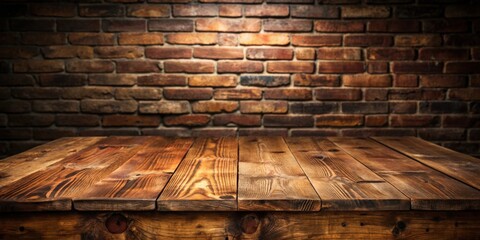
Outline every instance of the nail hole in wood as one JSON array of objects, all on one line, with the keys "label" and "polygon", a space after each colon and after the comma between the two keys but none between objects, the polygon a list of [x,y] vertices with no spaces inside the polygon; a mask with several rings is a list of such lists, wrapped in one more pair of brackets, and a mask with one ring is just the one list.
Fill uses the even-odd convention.
[{"label": "nail hole in wood", "polygon": [[128,222],[126,217],[121,214],[115,213],[111,215],[110,215],[105,222],[105,225],[108,231],[113,234],[118,234],[122,233],[126,231],[128,227]]},{"label": "nail hole in wood", "polygon": [[20,226],[19,229],[20,232],[24,232],[25,231],[25,227],[24,226]]},{"label": "nail hole in wood", "polygon": [[336,149],[330,149],[327,151],[332,152],[338,152],[340,150]]},{"label": "nail hole in wood", "polygon": [[342,227],[346,227],[347,225],[347,223],[346,222],[342,222],[341,225]]},{"label": "nail hole in wood", "polygon": [[245,216],[244,216],[241,221],[241,231],[247,234],[252,234],[256,232],[260,223],[259,219],[258,218],[255,214],[249,214]]}]

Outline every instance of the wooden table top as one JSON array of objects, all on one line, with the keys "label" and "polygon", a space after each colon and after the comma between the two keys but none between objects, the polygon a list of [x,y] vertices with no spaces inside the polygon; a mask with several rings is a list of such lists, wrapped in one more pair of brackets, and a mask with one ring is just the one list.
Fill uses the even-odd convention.
[{"label": "wooden table top", "polygon": [[85,137],[63,138],[0,161],[0,211],[117,211],[121,210],[144,211],[327,211],[435,210],[480,210],[480,159],[458,153],[414,137],[330,138],[296,137],[288,138],[274,137],[174,138],[146,137]]}]

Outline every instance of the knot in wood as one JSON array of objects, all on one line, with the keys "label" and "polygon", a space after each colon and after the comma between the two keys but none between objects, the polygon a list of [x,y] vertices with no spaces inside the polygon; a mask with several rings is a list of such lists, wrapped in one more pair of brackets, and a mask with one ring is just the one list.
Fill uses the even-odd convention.
[{"label": "knot in wood", "polygon": [[128,227],[128,222],[126,217],[121,214],[115,213],[106,218],[105,225],[108,231],[113,234],[118,234],[122,233],[126,231]]},{"label": "knot in wood", "polygon": [[248,234],[252,234],[256,232],[260,223],[259,219],[258,218],[255,214],[247,214],[249,215],[245,215],[241,220],[241,229],[244,233]]}]

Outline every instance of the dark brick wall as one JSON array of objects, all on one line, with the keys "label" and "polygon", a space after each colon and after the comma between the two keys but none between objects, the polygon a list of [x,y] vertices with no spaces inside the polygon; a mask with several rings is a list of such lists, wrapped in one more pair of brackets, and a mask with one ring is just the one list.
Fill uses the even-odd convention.
[{"label": "dark brick wall", "polygon": [[74,0],[58,2],[34,1],[2,1],[0,7],[0,156],[6,156],[62,136],[127,135],[210,136],[226,135],[337,136],[415,135],[473,155],[480,155],[480,6],[476,1],[448,0],[147,0]]}]

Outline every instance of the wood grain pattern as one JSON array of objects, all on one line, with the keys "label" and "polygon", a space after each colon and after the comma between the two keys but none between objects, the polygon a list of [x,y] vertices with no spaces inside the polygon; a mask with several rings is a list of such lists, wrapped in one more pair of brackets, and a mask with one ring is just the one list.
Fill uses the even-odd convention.
[{"label": "wood grain pattern", "polygon": [[173,175],[157,201],[158,210],[183,211],[219,211],[236,210],[237,206],[236,204],[238,147],[237,139],[232,137],[224,137],[222,138],[200,138],[195,140],[187,155]]},{"label": "wood grain pattern", "polygon": [[0,211],[31,211],[54,210],[71,210],[71,198],[82,193],[96,182],[102,179],[120,166],[142,148],[148,138],[122,137],[110,137],[99,142],[48,167],[44,170],[35,172],[27,177],[19,180],[0,189]]},{"label": "wood grain pattern", "polygon": [[239,169],[238,206],[239,210],[258,211],[278,211],[282,210],[293,211],[319,211],[322,203],[305,174],[281,137],[241,137],[239,141],[240,142],[239,157]]},{"label": "wood grain pattern", "polygon": [[345,211],[352,210],[410,210],[410,200],[382,178],[353,158],[328,140],[319,138],[299,137],[297,138],[287,138],[286,142],[314,187],[322,201],[322,211],[329,210],[341,210]]},{"label": "wood grain pattern", "polygon": [[145,147],[140,150],[130,159],[103,179],[93,185],[82,195],[77,194],[73,200],[75,210],[108,210],[112,211],[127,210],[154,210],[157,197],[159,196],[164,187],[192,144],[193,140],[184,138],[171,139],[160,137],[149,137]]},{"label": "wood grain pattern", "polygon": [[38,171],[42,170],[51,165],[58,162],[71,155],[103,139],[102,137],[73,137],[71,138],[63,138],[47,143],[24,152],[7,158],[0,161],[0,187],[2,187]]},{"label": "wood grain pattern", "polygon": [[422,210],[459,210],[480,209],[480,192],[475,189],[424,165],[378,143],[372,140],[356,138],[327,138],[383,178],[411,199],[411,208]]},{"label": "wood grain pattern", "polygon": [[405,137],[401,138],[395,137],[374,137],[373,139],[406,155],[428,166],[452,177],[480,190],[480,159],[478,159],[468,155],[459,153],[454,151],[423,140],[415,137]]}]

